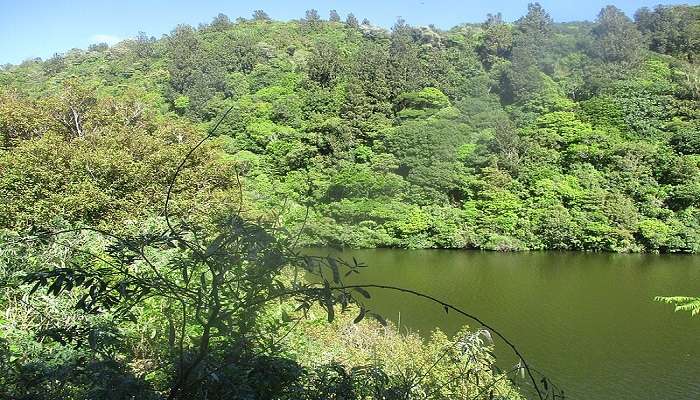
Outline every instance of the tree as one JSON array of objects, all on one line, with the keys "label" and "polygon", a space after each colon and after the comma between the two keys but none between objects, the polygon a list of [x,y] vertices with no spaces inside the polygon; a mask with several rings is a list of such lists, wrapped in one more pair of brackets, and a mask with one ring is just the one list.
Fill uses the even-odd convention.
[{"label": "tree", "polygon": [[11,91],[6,93],[0,93],[0,129],[2,142],[2,146],[8,149],[17,145],[23,140],[42,137],[46,132],[58,128],[52,121],[49,110],[39,104],[33,103],[16,92]]},{"label": "tree", "polygon": [[303,20],[302,20],[305,25],[310,27],[313,28],[317,27],[320,23],[321,22],[321,18],[317,10],[315,9],[310,9],[305,12],[305,16]]},{"label": "tree", "polygon": [[415,202],[428,204],[438,201],[460,201],[463,197],[464,181],[464,169],[458,160],[458,149],[468,141],[467,127],[459,122],[435,118],[424,121],[412,121],[395,128],[385,140],[388,150],[396,156],[399,165],[396,172],[408,181],[417,186]]},{"label": "tree", "polygon": [[220,12],[216,17],[215,16],[209,26],[212,29],[218,31],[222,31],[227,29],[231,27],[232,25],[231,21],[228,16]]},{"label": "tree", "polygon": [[63,54],[53,53],[55,54],[44,63],[44,70],[46,74],[50,75],[54,75],[64,70],[66,66]]},{"label": "tree", "polygon": [[549,45],[552,28],[552,19],[539,3],[529,3],[528,8],[528,13],[515,23],[517,34],[514,39],[512,51],[511,65],[505,76],[504,98],[509,101],[523,101],[533,96],[542,85],[542,81],[540,67],[544,59],[545,51]]},{"label": "tree", "polygon": [[132,42],[132,46],[134,54],[139,58],[145,58],[152,57],[154,54],[153,46],[156,41],[155,37],[149,37],[145,32],[139,31],[136,37]]},{"label": "tree", "polygon": [[525,16],[516,21],[516,26],[520,32],[526,35],[528,40],[533,41],[537,41],[537,39],[547,39],[547,36],[551,33],[553,20],[539,3],[528,3],[528,11]]},{"label": "tree", "polygon": [[352,28],[356,28],[359,27],[359,23],[356,17],[351,13],[349,13],[346,18],[346,25]]},{"label": "tree", "polygon": [[500,60],[504,60],[510,58],[513,42],[513,35],[510,27],[503,22],[501,14],[499,13],[495,15],[489,14],[487,20],[482,26],[484,30],[484,38],[478,50],[482,61],[489,69]]},{"label": "tree", "polygon": [[326,41],[318,41],[315,45],[307,66],[309,78],[318,83],[323,87],[328,87],[342,70],[342,65],[341,56],[338,47],[333,43]]},{"label": "tree", "polygon": [[341,21],[340,16],[336,10],[335,9],[331,9],[329,13],[329,21],[332,22],[339,22]]},{"label": "tree", "polygon": [[64,83],[63,91],[58,99],[53,99],[53,104],[51,111],[53,117],[65,130],[67,138],[75,138],[84,139],[86,135],[95,131],[99,123],[95,123],[97,119],[91,121],[89,117],[95,108],[97,101],[93,87],[81,83],[76,79],[72,79]]},{"label": "tree", "polygon": [[635,14],[635,23],[648,41],[650,49],[657,52],[681,57],[690,62],[696,61],[700,52],[700,41],[698,33],[700,29],[700,7],[696,6],[678,5],[667,6],[659,5],[652,11],[645,7],[638,10]]},{"label": "tree", "polygon": [[438,89],[434,88],[426,88],[417,92],[406,92],[401,94],[396,101],[397,116],[403,119],[421,118],[425,118],[432,115],[445,108],[450,106],[450,102],[447,96]]},{"label": "tree", "polygon": [[103,43],[94,43],[88,46],[88,51],[92,51],[99,52],[105,51],[109,49],[109,45],[107,43],[101,42]]},{"label": "tree", "polygon": [[172,90],[169,97],[171,102],[182,95],[186,96],[189,100],[189,112],[199,115],[204,115],[207,101],[215,96],[216,92],[224,92],[226,87],[225,71],[221,64],[203,45],[193,28],[188,25],[180,25],[168,36],[167,45],[169,57],[170,86]]},{"label": "tree", "polygon": [[413,32],[413,28],[407,24],[402,18],[398,18],[392,29],[391,36],[391,41],[389,49],[389,61],[388,70],[389,82],[392,93],[392,98],[396,98],[400,93],[417,89],[421,86],[422,64],[419,58],[419,45],[414,41]]},{"label": "tree", "polygon": [[269,16],[265,11],[261,10],[255,10],[253,13],[253,20],[258,21],[270,21],[270,17]]},{"label": "tree", "polygon": [[249,73],[253,71],[254,67],[265,59],[265,55],[258,43],[258,40],[252,34],[236,35],[227,35],[227,41],[221,46],[216,48],[216,57],[224,66],[228,72],[239,71],[237,72]]},{"label": "tree", "polygon": [[620,10],[614,6],[607,6],[601,10],[597,17],[596,24],[592,31],[595,38],[595,42],[592,51],[596,56],[607,62],[634,62],[639,58],[642,44],[642,37],[632,21]]}]

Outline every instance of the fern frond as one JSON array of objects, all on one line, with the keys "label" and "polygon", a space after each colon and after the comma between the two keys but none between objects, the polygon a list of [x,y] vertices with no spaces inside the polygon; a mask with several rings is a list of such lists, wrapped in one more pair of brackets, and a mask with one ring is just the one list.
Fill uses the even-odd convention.
[{"label": "fern frond", "polygon": [[658,296],[653,300],[663,302],[669,304],[675,305],[675,311],[685,311],[690,312],[692,316],[700,314],[700,297],[678,296],[666,297],[662,296]]}]

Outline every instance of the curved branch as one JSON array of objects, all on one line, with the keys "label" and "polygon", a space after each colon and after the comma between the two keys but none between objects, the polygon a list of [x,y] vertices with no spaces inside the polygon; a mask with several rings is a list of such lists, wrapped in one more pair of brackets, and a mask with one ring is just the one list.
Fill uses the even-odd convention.
[{"label": "curved branch", "polygon": [[174,230],[169,219],[169,213],[168,208],[174,186],[178,176],[187,161],[198,148],[206,141],[211,138],[221,124],[233,109],[233,105],[227,109],[227,110],[204,138],[202,139],[193,147],[190,150],[181,161],[175,171],[169,183],[166,196],[166,199],[163,212],[169,229],[172,233]]},{"label": "curved branch", "polygon": [[[359,284],[355,285],[332,286],[327,289],[340,291],[359,288],[364,289],[373,288],[378,289],[391,290],[409,294],[429,300],[455,312],[476,322],[485,328],[491,331],[504,341],[509,348],[518,356],[532,383],[540,400],[546,400],[542,393],[528,364],[524,357],[514,344],[496,329],[491,326],[478,317],[474,315],[462,310],[457,307],[429,295],[414,290],[388,285],[368,284],[364,285]],[[254,301],[242,307],[250,307],[266,303],[273,300],[288,296],[309,292],[318,291],[320,288],[306,288],[278,293],[267,298]]]},{"label": "curved branch", "polygon": [[429,295],[425,294],[409,289],[386,285],[368,284],[370,285],[348,285],[341,287],[331,287],[332,290],[340,290],[358,288],[372,288],[390,290],[411,294],[418,297],[424,298],[441,305],[447,309],[451,309],[459,314],[475,321],[495,334],[504,341],[509,348],[517,355],[522,362],[527,373],[534,386],[540,400],[545,400],[528,365],[524,357],[513,343],[497,330],[476,316],[468,313],[450,304]]}]

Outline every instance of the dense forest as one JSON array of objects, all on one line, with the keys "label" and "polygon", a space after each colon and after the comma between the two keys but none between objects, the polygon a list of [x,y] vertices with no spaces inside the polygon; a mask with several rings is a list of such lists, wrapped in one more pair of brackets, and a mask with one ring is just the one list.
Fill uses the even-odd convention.
[{"label": "dense forest", "polygon": [[[343,285],[343,276],[361,272],[362,262],[300,254],[297,249],[310,246],[465,248],[509,251],[550,249],[625,252],[700,252],[700,6],[662,6],[638,9],[632,19],[614,6],[603,8],[594,22],[557,23],[535,2],[521,19],[506,23],[498,13],[477,24],[463,24],[444,31],[434,26],[412,26],[400,18],[389,30],[332,11],[327,20],[311,9],[299,21],[272,21],[263,10],[234,21],[222,14],[196,28],[182,24],[158,40],[143,33],[112,46],[100,44],[0,68],[0,346],[0,398],[23,399],[454,399],[518,399],[532,393],[554,399],[554,385],[546,378],[532,376],[523,358],[510,373],[494,367],[492,331],[464,330],[452,338],[436,330],[428,340],[413,333],[401,334],[362,303],[373,294],[364,287]],[[461,313],[450,305],[437,302],[439,311]]]},{"label": "dense forest", "polygon": [[202,173],[188,178],[194,206],[214,212],[240,200],[228,193],[236,177],[242,184],[250,216],[276,219],[288,229],[303,229],[302,244],[362,247],[471,248],[500,250],[557,249],[608,251],[697,252],[700,248],[699,102],[700,7],[690,5],[638,10],[633,20],[614,7],[604,8],[594,23],[554,23],[543,8],[532,6],[526,16],[512,24],[493,14],[482,24],[464,24],[445,31],[432,27],[414,27],[399,19],[389,32],[349,15],[344,23],[335,12],[325,21],[313,9],[297,22],[271,22],[264,12],[233,22],[222,14],[197,28],[181,25],[159,40],[142,35],[112,47],[101,45],[7,67],[0,73],[0,130],[5,149],[0,154],[0,227],[23,228],[58,216],[72,223],[111,224],[156,213],[162,207],[164,178],[183,149],[230,106],[234,108],[200,162]]}]

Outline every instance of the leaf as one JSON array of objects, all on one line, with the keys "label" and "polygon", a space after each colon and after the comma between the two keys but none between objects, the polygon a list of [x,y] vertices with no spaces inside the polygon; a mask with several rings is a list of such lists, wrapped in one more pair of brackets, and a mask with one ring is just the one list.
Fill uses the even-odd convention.
[{"label": "leaf", "polygon": [[181,270],[183,279],[183,281],[188,282],[188,271],[186,266],[182,266]]},{"label": "leaf", "polygon": [[218,251],[225,238],[225,236],[223,235],[219,235],[207,248],[205,252],[205,258],[209,257]]},{"label": "leaf", "polygon": [[358,315],[353,321],[354,324],[356,324],[363,320],[366,314],[366,310],[364,308],[360,308],[360,311]]},{"label": "leaf", "polygon": [[76,304],[75,308],[81,310],[85,310],[86,306],[86,303],[85,303],[89,294],[84,294]]},{"label": "leaf", "polygon": [[334,319],[334,308],[332,296],[328,282],[326,281],[324,284],[323,301],[328,314],[328,323],[332,322]]},{"label": "leaf", "polygon": [[49,287],[47,290],[47,295],[50,294],[54,294],[52,295],[57,296],[60,292],[63,279],[63,276],[59,275],[56,279]]},{"label": "leaf", "polygon": [[444,310],[446,314],[449,314],[449,307],[446,305],[442,306],[444,307]]},{"label": "leaf", "polygon": [[383,326],[387,326],[388,324],[388,323],[381,315],[374,313],[370,313],[369,315],[375,319]]},{"label": "leaf", "polygon": [[37,281],[32,288],[29,293],[30,297],[34,292],[36,292],[41,285],[41,281]]},{"label": "leaf", "polygon": [[329,323],[333,321],[334,319],[334,309],[332,301],[330,299],[326,299],[326,305],[328,316],[328,321]]},{"label": "leaf", "polygon": [[339,268],[337,262],[334,258],[331,257],[327,257],[327,260],[332,272],[333,276],[333,282],[337,284],[338,283],[340,283],[340,279]]},{"label": "leaf", "polygon": [[365,298],[370,299],[371,297],[368,291],[363,288],[360,288],[358,287],[353,289],[358,292],[364,296]]}]

